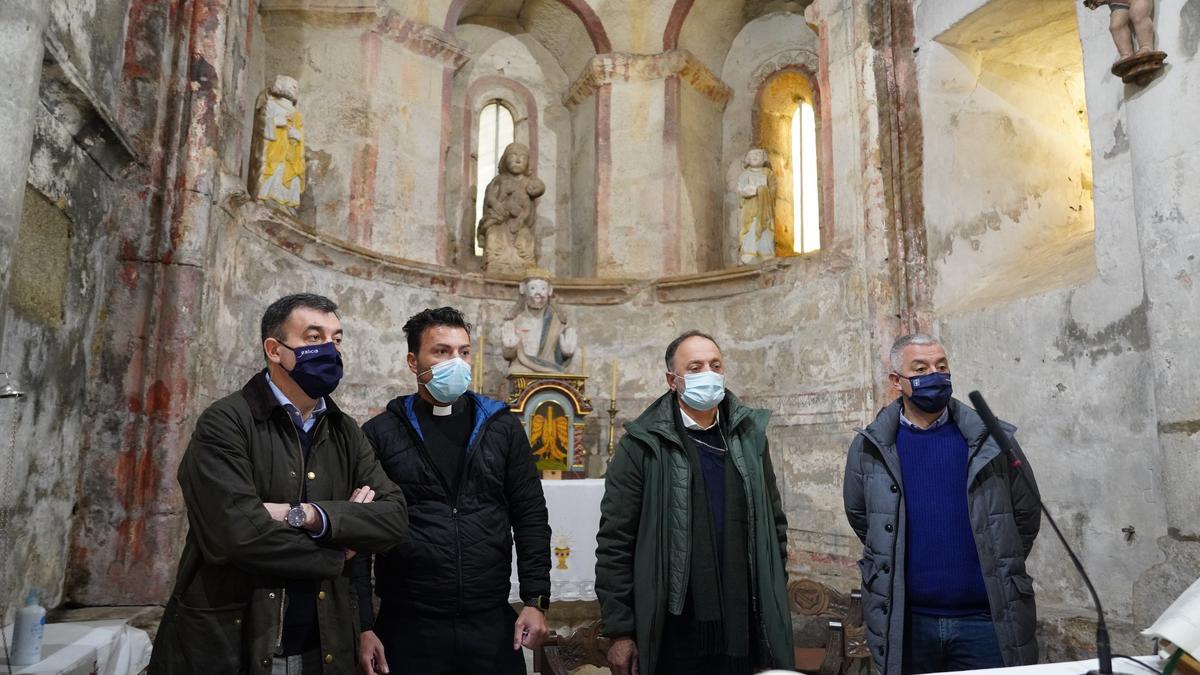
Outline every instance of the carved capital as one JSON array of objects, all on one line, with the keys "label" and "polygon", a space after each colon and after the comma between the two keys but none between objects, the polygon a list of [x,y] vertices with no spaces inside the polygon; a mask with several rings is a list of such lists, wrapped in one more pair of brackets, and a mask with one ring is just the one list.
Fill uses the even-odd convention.
[{"label": "carved capital", "polygon": [[732,95],[732,90],[723,81],[688,50],[678,49],[655,54],[607,53],[594,56],[577,79],[572,83],[564,97],[564,104],[573,107],[590,97],[602,86],[616,82],[646,82],[676,76],[719,108],[723,110]]}]

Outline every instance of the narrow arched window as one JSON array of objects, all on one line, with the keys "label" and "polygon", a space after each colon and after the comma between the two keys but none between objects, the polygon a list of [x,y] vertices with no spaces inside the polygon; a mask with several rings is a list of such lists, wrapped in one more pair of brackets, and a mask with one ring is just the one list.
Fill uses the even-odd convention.
[{"label": "narrow arched window", "polygon": [[759,89],[756,100],[754,144],[766,150],[775,179],[776,186],[774,216],[775,232],[775,255],[788,256],[816,251],[821,248],[821,215],[822,211],[819,169],[820,148],[818,142],[821,131],[815,112],[816,97],[810,77],[799,69],[785,68],[768,77]]},{"label": "narrow arched window", "polygon": [[483,218],[486,187],[497,174],[499,160],[506,146],[514,141],[514,120],[511,112],[500,100],[493,100],[480,111],[477,153],[475,204],[476,208],[474,232],[474,251],[477,256],[482,256],[483,252],[478,243],[477,230],[479,221]]},{"label": "narrow arched window", "polygon": [[791,128],[791,160],[793,191],[793,220],[794,226],[793,249],[794,253],[804,253],[819,249],[820,244],[819,201],[818,195],[816,129],[813,107],[809,101],[801,100],[792,115]]}]

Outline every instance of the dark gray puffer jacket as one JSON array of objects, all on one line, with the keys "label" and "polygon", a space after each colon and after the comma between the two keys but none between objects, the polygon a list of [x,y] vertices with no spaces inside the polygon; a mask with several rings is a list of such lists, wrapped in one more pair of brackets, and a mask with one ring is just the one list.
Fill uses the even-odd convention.
[{"label": "dark gray puffer jacket", "polygon": [[[969,452],[967,498],[971,523],[1001,652],[1006,666],[1030,665],[1037,662],[1036,609],[1031,576],[1026,573],[1025,562],[1040,528],[1036,481],[1025,457],[1016,468],[990,436],[977,412],[955,399],[949,405],[951,418],[968,442]],[[859,430],[849,449],[843,491],[845,510],[851,526],[864,545],[864,557],[859,561],[868,642],[877,671],[886,675],[897,675],[901,672],[904,638],[906,560],[905,501],[900,465],[895,446],[901,411],[899,400],[884,408],[869,427]],[[1016,471],[1023,471],[1035,488],[1031,492]],[[1016,428],[1004,425],[1010,435]]]}]

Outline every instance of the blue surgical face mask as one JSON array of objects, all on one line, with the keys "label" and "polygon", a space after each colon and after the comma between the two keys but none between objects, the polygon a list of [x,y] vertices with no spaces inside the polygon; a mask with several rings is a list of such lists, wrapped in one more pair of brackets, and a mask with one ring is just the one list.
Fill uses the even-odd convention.
[{"label": "blue surgical face mask", "polygon": [[679,379],[683,379],[683,389],[679,394],[681,401],[692,409],[703,411],[709,410],[720,404],[725,395],[724,376],[720,373],[712,371],[705,371],[696,373],[689,373],[682,377],[675,375],[677,386]]},{"label": "blue surgical face mask", "polygon": [[418,374],[418,378],[428,372],[433,373],[430,381],[422,384],[433,398],[444,404],[450,404],[461,396],[468,388],[472,379],[471,366],[459,356],[449,360],[441,362],[433,366],[428,370]]},{"label": "blue surgical face mask", "polygon": [[909,377],[907,377],[911,384],[912,394],[909,398],[919,409],[927,413],[936,413],[946,408],[952,396],[951,374],[942,372],[932,372]]},{"label": "blue surgical face mask", "polygon": [[336,389],[343,375],[343,361],[336,345],[332,342],[316,345],[308,345],[294,348],[280,342],[282,346],[295,353],[295,365],[288,373],[291,378],[309,398],[316,400],[328,395]]}]

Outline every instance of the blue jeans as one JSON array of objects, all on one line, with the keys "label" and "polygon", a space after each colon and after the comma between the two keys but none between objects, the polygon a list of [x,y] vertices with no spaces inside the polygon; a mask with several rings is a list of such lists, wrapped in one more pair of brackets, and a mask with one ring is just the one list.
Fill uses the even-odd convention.
[{"label": "blue jeans", "polygon": [[938,617],[909,612],[907,616],[902,671],[905,675],[938,672],[998,668],[1004,665],[994,625],[989,614],[983,613],[961,617]]}]

